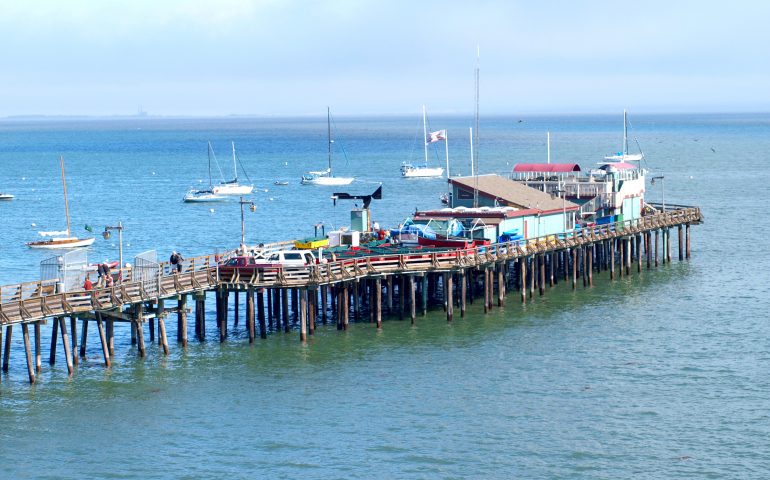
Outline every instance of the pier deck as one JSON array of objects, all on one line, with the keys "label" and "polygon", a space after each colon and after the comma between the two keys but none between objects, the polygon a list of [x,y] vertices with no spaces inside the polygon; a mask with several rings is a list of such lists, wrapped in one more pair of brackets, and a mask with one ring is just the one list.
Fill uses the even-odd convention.
[{"label": "pier deck", "polygon": [[[477,284],[483,287],[485,312],[492,308],[496,280],[498,306],[503,305],[507,286],[512,285],[521,291],[522,303],[538,288],[543,296],[546,284],[555,285],[560,274],[575,287],[580,276],[585,287],[593,284],[593,271],[610,270],[610,278],[629,274],[634,260],[640,272],[645,254],[648,268],[658,264],[658,237],[662,235],[662,262],[671,262],[671,228],[678,228],[679,260],[690,257],[690,225],[703,222],[698,207],[677,207],[671,210],[618,224],[589,227],[560,238],[551,236],[459,250],[368,255],[336,260],[305,267],[270,267],[243,274],[223,271],[219,265],[235,252],[201,256],[183,261],[181,271],[167,263],[160,263],[156,275],[138,281],[131,270],[121,270],[123,281],[108,288],[95,287],[92,291],[57,292],[56,280],[0,286],[0,326],[6,329],[3,369],[7,370],[12,326],[21,323],[31,383],[35,381],[35,371],[40,371],[40,325],[49,319],[54,319],[51,347],[54,359],[57,331],[60,327],[70,374],[77,361],[76,319],[84,322],[80,353],[84,354],[89,320],[97,322],[106,366],[113,351],[114,322],[130,322],[132,329],[132,339],[138,342],[140,355],[144,355],[143,323],[150,323],[150,341],[154,339],[156,319],[164,351],[168,351],[164,320],[169,313],[177,313],[177,341],[187,345],[187,295],[195,299],[195,333],[199,340],[205,339],[205,300],[207,292],[216,291],[217,323],[222,341],[226,338],[229,292],[236,293],[234,322],[238,322],[238,293],[246,293],[246,317],[250,342],[256,337],[255,316],[259,318],[260,336],[266,338],[265,315],[290,332],[289,295],[295,322],[300,323],[300,340],[305,341],[308,330],[312,334],[318,314],[326,319],[328,302],[341,330],[346,328],[350,310],[359,318],[364,303],[370,312],[370,320],[381,326],[383,285],[387,295],[385,304],[389,313],[393,314],[394,290],[398,293],[397,303],[403,318],[408,305],[413,322],[417,311],[416,289],[419,285],[422,312],[427,309],[428,300],[440,298],[450,322],[456,298],[463,315],[468,287],[471,303]],[[33,363],[28,331],[29,323],[35,326],[35,358]],[[66,325],[66,317],[71,318],[72,348],[71,354]],[[266,250],[287,248],[290,241],[265,246]],[[262,294],[267,293],[267,310]],[[253,305],[256,292],[259,306]],[[350,308],[351,296],[355,307]]]}]

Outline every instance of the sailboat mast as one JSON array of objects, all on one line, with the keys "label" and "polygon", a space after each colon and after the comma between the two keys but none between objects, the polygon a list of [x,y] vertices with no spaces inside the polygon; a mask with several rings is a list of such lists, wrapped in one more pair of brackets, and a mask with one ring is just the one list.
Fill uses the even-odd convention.
[{"label": "sailboat mast", "polygon": [[[474,150],[473,131],[473,127],[469,127],[470,146],[471,160],[471,171],[473,175],[474,169]],[[478,184],[474,183],[474,200],[473,207],[476,208],[477,206],[477,185]]]},{"label": "sailboat mast", "polygon": [[623,139],[623,154],[624,156],[628,155],[628,149],[627,128],[627,113],[625,109],[624,108],[623,117],[623,130],[624,134]]},{"label": "sailboat mast", "polygon": [[209,185],[210,189],[212,188],[213,184],[212,185],[211,166],[211,159],[212,147],[210,141],[208,143],[208,167],[209,181]]},{"label": "sailboat mast", "polygon": [[444,138],[445,142],[445,146],[446,166],[446,170],[447,178],[448,180],[450,178],[449,167],[448,142],[448,132],[445,130]]},{"label": "sailboat mast", "polygon": [[330,109],[327,105],[327,126],[328,148],[328,165],[329,175],[332,176],[332,143],[330,123]]},{"label": "sailboat mast", "polygon": [[231,141],[234,169],[234,178],[237,183],[238,178],[237,173],[236,153],[235,151],[234,142],[235,141]]},{"label": "sailboat mast", "polygon": [[475,121],[476,149],[475,153],[472,153],[475,159],[476,172],[471,172],[475,177],[475,183],[473,205],[474,208],[478,207],[478,163],[477,159],[478,155],[479,131],[479,65],[480,49],[477,44],[477,59],[475,73]]},{"label": "sailboat mast", "polygon": [[63,156],[60,156],[60,162],[61,172],[63,187],[64,198],[65,208],[65,213],[67,225],[67,238],[71,237],[71,230],[70,219],[68,209],[68,204],[66,183],[64,165]]},{"label": "sailboat mast", "polygon": [[423,129],[424,133],[423,137],[424,141],[424,157],[425,167],[427,167],[428,161],[428,141],[427,132],[426,113],[426,109],[425,105],[422,106],[423,120]]}]

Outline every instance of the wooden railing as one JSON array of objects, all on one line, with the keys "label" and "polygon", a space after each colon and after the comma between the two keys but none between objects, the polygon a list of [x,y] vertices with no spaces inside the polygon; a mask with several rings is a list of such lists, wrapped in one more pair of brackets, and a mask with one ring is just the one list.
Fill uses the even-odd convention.
[{"label": "wooden railing", "polygon": [[[702,221],[700,210],[692,206],[619,223],[584,228],[574,232],[458,250],[445,250],[404,254],[376,254],[299,267],[270,267],[243,274],[238,271],[223,273],[218,266],[237,251],[195,257],[182,261],[179,268],[166,262],[161,262],[157,278],[136,282],[130,269],[120,273],[124,280],[110,287],[96,288],[90,291],[56,292],[56,280],[47,280],[0,287],[0,324],[32,321],[52,316],[74,314],[96,310],[109,310],[135,303],[213,288],[220,285],[251,285],[257,287],[295,287],[342,282],[368,276],[449,270],[489,264],[552,251],[581,246],[608,239],[635,235],[641,232]],[[283,242],[278,244],[270,244],[270,248],[284,248],[292,242]]]}]

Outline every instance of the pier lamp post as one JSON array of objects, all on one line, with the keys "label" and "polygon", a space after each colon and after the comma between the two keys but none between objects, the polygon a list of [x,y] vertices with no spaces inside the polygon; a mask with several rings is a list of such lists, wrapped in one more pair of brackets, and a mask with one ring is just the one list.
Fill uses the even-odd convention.
[{"label": "pier lamp post", "polygon": [[566,198],[565,196],[567,192],[561,189],[553,189],[552,192],[552,199],[557,193],[562,198],[563,202],[563,231],[566,239],[567,228],[566,205]]},{"label": "pier lamp post", "polygon": [[103,239],[108,240],[111,236],[111,230],[117,230],[119,237],[119,269],[122,269],[124,265],[123,262],[123,238],[122,234],[124,227],[122,226],[122,222],[118,222],[118,226],[106,226],[102,233]]},{"label": "pier lamp post", "polygon": [[651,185],[654,185],[656,180],[661,180],[662,198],[662,203],[663,213],[667,212],[666,211],[665,196],[665,185],[664,181],[665,177],[661,175],[662,176],[657,176],[651,177]]},{"label": "pier lamp post", "polygon": [[241,248],[245,254],[245,226],[244,209],[244,205],[248,205],[251,212],[256,212],[256,206],[253,201],[245,201],[241,195],[239,202],[241,211]]}]

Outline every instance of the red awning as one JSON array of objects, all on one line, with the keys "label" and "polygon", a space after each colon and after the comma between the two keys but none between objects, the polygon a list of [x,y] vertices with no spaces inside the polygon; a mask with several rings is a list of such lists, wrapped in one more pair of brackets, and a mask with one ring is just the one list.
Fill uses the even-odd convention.
[{"label": "red awning", "polygon": [[527,163],[521,164],[521,163],[514,166],[513,172],[533,172],[556,173],[578,172],[581,170],[579,164],[557,164]]}]

